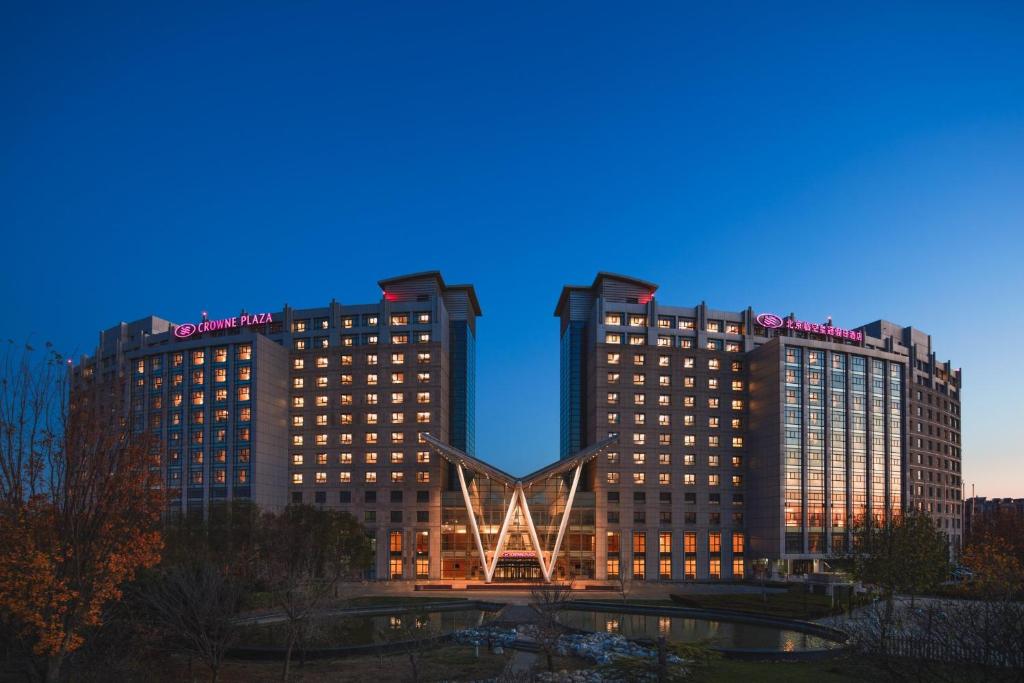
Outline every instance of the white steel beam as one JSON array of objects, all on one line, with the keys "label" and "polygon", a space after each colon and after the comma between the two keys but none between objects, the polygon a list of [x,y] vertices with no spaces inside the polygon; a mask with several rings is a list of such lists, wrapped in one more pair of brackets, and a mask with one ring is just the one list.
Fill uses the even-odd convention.
[{"label": "white steel beam", "polygon": [[478,550],[482,567],[485,573],[485,579],[490,580],[487,577],[487,561],[479,531],[478,526],[461,464],[457,464],[457,471],[472,531]]},{"label": "white steel beam", "polygon": [[488,584],[491,582],[502,550],[506,539],[509,526],[518,502],[518,495],[514,488],[506,514],[497,539],[493,558],[490,563],[485,563],[485,580]]},{"label": "white steel beam", "polygon": [[523,488],[521,483],[517,483],[517,491],[519,495],[526,520],[531,540],[534,546],[542,572],[547,581],[548,573],[534,523],[533,522]]},{"label": "white steel beam", "polygon": [[557,558],[567,525],[571,511],[581,472],[582,467],[582,463],[575,468],[571,486],[552,552],[551,557],[550,566],[546,568],[545,578],[547,582],[551,581],[556,564]]}]

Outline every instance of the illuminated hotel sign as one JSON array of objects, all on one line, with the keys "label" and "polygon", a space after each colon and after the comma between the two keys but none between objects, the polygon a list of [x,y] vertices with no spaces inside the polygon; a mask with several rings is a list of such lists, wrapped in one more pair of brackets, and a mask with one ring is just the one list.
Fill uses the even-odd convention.
[{"label": "illuminated hotel sign", "polygon": [[774,329],[785,328],[790,330],[806,332],[859,342],[863,342],[863,332],[837,327],[830,325],[797,320],[792,317],[783,318],[771,313],[762,313],[755,318],[759,324],[768,329]]},{"label": "illuminated hotel sign", "polygon": [[273,322],[272,313],[255,313],[222,319],[210,320],[204,320],[198,323],[186,323],[175,327],[174,336],[180,339],[186,339],[195,335],[213,331],[233,329],[256,325],[260,325]]}]

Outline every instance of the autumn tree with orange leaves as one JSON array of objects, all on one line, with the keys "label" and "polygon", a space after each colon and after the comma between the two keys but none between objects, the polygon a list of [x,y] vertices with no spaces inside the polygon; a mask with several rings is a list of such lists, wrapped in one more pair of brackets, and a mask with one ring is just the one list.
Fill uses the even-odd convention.
[{"label": "autumn tree with orange leaves", "polygon": [[30,676],[58,682],[65,662],[103,622],[104,607],[121,598],[121,588],[141,570],[159,562],[162,543],[159,527],[162,499],[159,488],[158,457],[146,435],[132,430],[123,410],[124,382],[119,378],[101,382],[85,377],[70,390],[70,365],[47,345],[45,352],[8,343],[6,353],[0,353],[0,620],[9,639],[28,660]]}]

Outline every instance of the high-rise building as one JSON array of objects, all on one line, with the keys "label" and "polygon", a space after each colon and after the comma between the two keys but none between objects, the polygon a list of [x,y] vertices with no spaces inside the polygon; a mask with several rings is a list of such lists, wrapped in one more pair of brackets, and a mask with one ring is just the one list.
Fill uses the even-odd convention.
[{"label": "high-rise building", "polygon": [[165,483],[170,514],[203,514],[218,504],[241,499],[271,510],[296,502],[347,511],[363,523],[377,548],[370,577],[458,582],[557,579],[715,580],[751,576],[757,567],[778,574],[819,571],[830,556],[849,549],[853,525],[884,522],[908,505],[930,512],[957,548],[960,541],[960,371],[936,362],[928,336],[881,320],[862,327],[844,327],[761,311],[666,305],[655,299],[655,283],[603,272],[589,285],[564,287],[554,312],[560,321],[560,459],[529,475],[507,473],[477,456],[475,443],[476,319],[482,314],[472,285],[447,285],[438,272],[382,279],[379,302],[209,316],[178,325],[153,316],[102,331],[96,352],[73,369],[74,386],[103,381],[134,430],[155,436],[154,463]]},{"label": "high-rise building", "polygon": [[925,512],[935,520],[936,525],[949,539],[951,558],[958,554],[963,542],[961,408],[962,372],[949,361],[939,361],[933,348],[931,336],[913,327],[905,327],[880,319],[863,327],[869,337],[882,341],[881,345],[907,357],[909,371],[906,384],[906,419],[907,447],[904,460],[905,498],[907,508]]}]

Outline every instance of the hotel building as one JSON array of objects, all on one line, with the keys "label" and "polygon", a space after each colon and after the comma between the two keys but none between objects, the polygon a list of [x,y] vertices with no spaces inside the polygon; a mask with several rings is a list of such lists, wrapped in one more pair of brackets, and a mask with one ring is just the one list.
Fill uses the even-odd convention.
[{"label": "hotel building", "polygon": [[[848,547],[850,525],[864,516],[881,521],[908,502],[938,505],[938,493],[906,483],[952,471],[925,457],[938,437],[909,449],[907,436],[919,428],[908,385],[926,387],[908,361],[932,353],[913,331],[882,322],[851,330],[748,310],[734,312],[656,304],[654,283],[601,272],[590,286],[565,286],[557,303],[561,350],[561,458],[525,477],[496,468],[475,455],[475,344],[480,307],[472,285],[447,285],[438,272],[382,279],[380,302],[251,313],[175,324],[154,316],[102,331],[96,353],[74,367],[74,382],[119,380],[133,428],[158,436],[155,454],[168,492],[169,513],[201,513],[222,502],[245,499],[269,510],[300,502],[351,512],[363,523],[377,548],[370,577],[451,582],[578,579],[710,580],[749,576],[756,563],[782,573],[814,570],[832,553]],[[915,370],[950,383],[950,367],[937,368],[933,358]],[[941,425],[948,410],[931,422],[920,434]],[[957,414],[960,371],[955,372]]]}]

